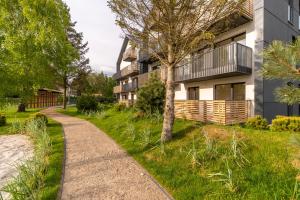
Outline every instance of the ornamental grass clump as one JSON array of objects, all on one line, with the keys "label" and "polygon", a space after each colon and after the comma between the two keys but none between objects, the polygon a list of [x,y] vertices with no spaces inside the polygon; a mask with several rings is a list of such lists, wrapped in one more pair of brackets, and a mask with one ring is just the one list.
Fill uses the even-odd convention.
[{"label": "ornamental grass clump", "polygon": [[[49,156],[51,152],[51,141],[46,129],[46,124],[44,120],[40,119],[33,120],[27,121],[21,133],[28,135],[32,140],[35,147],[34,156],[23,164],[17,166],[18,174],[13,180],[4,187],[3,191],[9,193],[12,199],[30,199],[34,200],[36,199],[40,199],[40,190],[44,185],[45,179],[45,175],[48,169],[49,165]],[[21,130],[16,128],[15,130]]]}]

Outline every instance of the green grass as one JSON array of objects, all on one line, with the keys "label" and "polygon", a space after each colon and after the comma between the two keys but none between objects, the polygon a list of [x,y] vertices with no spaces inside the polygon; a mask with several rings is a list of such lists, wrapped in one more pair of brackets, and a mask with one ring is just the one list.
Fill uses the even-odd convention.
[{"label": "green grass", "polygon": [[[37,195],[41,199],[56,199],[61,185],[62,171],[64,155],[64,145],[63,130],[61,124],[58,123],[50,119],[47,128],[47,132],[49,135],[51,142],[51,150],[49,155],[47,159],[48,161],[47,171],[44,175],[43,180],[44,181],[43,186]],[[3,127],[0,127],[0,136],[2,135],[15,134],[10,132],[10,127],[11,129],[13,123],[16,121],[24,122],[30,115],[35,113],[39,111],[38,109],[31,109],[24,113],[17,113],[15,107],[11,107],[7,109],[6,108],[5,113],[7,117],[7,125]],[[35,149],[39,147],[36,146]]]},{"label": "green grass", "polygon": [[0,110],[0,112],[5,114],[7,120],[7,124],[4,126],[0,126],[0,135],[6,135],[11,134],[9,130],[12,125],[13,122],[17,121],[24,122],[30,115],[35,113],[39,111],[39,109],[30,109],[25,112],[19,113],[20,112],[15,112],[17,111],[17,107],[15,106],[11,106],[3,110]]},{"label": "green grass", "polygon": [[[299,153],[297,148],[292,145],[290,141],[295,134],[284,132],[256,131],[235,126],[204,125],[196,122],[181,120],[175,120],[173,140],[161,147],[159,141],[162,122],[147,118],[135,119],[132,111],[117,112],[111,109],[101,114],[88,116],[77,112],[76,108],[72,107],[65,111],[60,110],[60,112],[88,120],[104,131],[126,150],[132,156],[171,193],[175,199],[264,199],[292,199],[294,191],[295,182],[298,170],[294,168],[291,163]],[[204,138],[203,128],[210,134]],[[151,136],[144,133],[151,129]],[[235,132],[238,139],[232,139]]]},{"label": "green grass", "polygon": [[48,133],[50,137],[52,146],[51,154],[49,156],[49,164],[47,173],[45,175],[45,184],[43,188],[40,192],[41,199],[56,199],[61,185],[61,181],[63,168],[64,154],[64,145],[63,130],[61,124],[58,123],[52,120],[49,120],[49,122],[47,126]]}]

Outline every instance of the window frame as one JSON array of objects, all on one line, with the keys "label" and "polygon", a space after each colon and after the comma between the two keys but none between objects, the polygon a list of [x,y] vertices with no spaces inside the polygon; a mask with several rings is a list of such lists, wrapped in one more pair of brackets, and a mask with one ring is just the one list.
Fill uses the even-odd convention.
[{"label": "window frame", "polygon": [[[222,85],[230,85],[231,90],[229,91],[231,92],[230,96],[230,100],[227,101],[246,101],[246,82],[234,82],[236,83],[232,83],[216,84],[214,86],[214,100],[218,100],[216,98],[217,95],[216,94],[217,90],[216,92],[216,87]],[[245,87],[245,93],[244,100],[234,100],[234,85],[240,85],[238,84],[243,84]]]}]

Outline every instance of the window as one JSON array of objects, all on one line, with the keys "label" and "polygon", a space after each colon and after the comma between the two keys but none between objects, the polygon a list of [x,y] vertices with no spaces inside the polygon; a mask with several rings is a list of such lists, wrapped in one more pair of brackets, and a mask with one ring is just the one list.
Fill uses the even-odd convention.
[{"label": "window", "polygon": [[292,23],[293,19],[293,0],[288,0],[288,21]]},{"label": "window", "polygon": [[191,87],[189,88],[188,89],[188,100],[199,100],[199,87]]},{"label": "window", "polygon": [[235,84],[230,84],[216,85],[215,88],[215,100],[231,100],[240,101],[245,100],[246,93],[245,88],[245,83],[233,83]]},{"label": "window", "polygon": [[296,41],[296,37],[294,36],[292,36],[292,43],[295,43]]}]

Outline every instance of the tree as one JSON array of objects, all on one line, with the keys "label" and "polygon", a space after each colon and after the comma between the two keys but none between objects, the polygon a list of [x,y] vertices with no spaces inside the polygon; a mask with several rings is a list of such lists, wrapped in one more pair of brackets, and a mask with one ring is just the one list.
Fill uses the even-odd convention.
[{"label": "tree", "polygon": [[0,0],[0,41],[1,45],[0,54],[0,70],[4,75],[1,77],[5,87],[0,87],[0,94],[5,94],[8,90],[12,90],[20,95],[22,99],[22,103],[19,110],[24,112],[26,103],[40,87],[53,87],[55,84],[55,78],[54,68],[68,62],[73,59],[74,50],[67,38],[66,31],[69,25],[70,16],[66,5],[60,0],[29,0],[25,1],[15,0]]},{"label": "tree", "polygon": [[137,93],[137,98],[136,107],[143,112],[150,114],[152,114],[158,111],[158,112],[163,113],[165,94],[165,86],[158,77],[152,74],[152,75],[146,85],[140,89]]},{"label": "tree", "polygon": [[295,104],[300,103],[300,88],[294,85],[293,81],[294,82],[300,81],[300,68],[299,70],[300,62],[300,37],[294,42],[289,44],[279,41],[274,41],[269,47],[264,50],[263,54],[264,62],[263,66],[262,71],[263,76],[267,79],[276,79],[283,80],[288,83],[284,85],[285,86],[276,89],[275,93],[279,101],[286,104],[291,105]]},{"label": "tree", "polygon": [[186,57],[201,46],[211,43],[215,36],[220,30],[214,27],[218,21],[224,19],[237,10],[243,1],[241,0],[109,0],[108,4],[111,9],[116,15],[116,22],[128,37],[151,55],[158,59],[166,68],[167,73],[166,90],[166,98],[165,102],[163,127],[160,141],[164,142],[172,139],[172,132],[174,120],[174,99],[175,95],[174,86],[174,73],[176,65],[182,61]]},{"label": "tree", "polygon": [[76,22],[74,23],[70,22],[68,27],[67,32],[68,39],[72,46],[74,50],[72,54],[72,57],[70,57],[70,60],[66,60],[67,62],[61,65],[59,65],[56,69],[58,76],[62,79],[58,82],[62,85],[64,91],[63,104],[63,108],[66,109],[67,105],[67,88],[70,87],[73,80],[78,80],[83,77],[81,76],[83,75],[91,73],[91,68],[89,64],[89,59],[85,57],[86,54],[89,50],[88,45],[88,43],[83,43],[83,33],[79,32],[77,32],[75,28]]},{"label": "tree", "polygon": [[114,96],[113,92],[113,88],[116,84],[116,82],[111,78],[113,77],[109,77],[102,72],[100,73],[95,73],[91,74],[88,78],[89,85],[90,87],[88,92],[94,94],[100,94],[104,97],[109,98],[113,98]]}]

